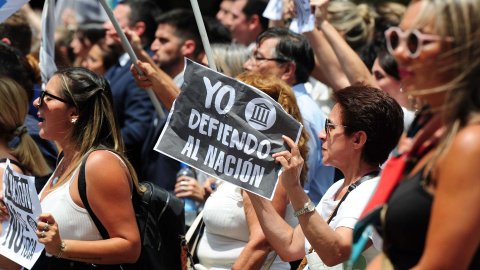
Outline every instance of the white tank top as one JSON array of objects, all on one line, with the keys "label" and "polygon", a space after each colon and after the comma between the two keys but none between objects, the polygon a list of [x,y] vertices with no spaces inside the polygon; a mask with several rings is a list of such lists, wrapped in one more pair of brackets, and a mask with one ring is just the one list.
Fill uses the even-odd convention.
[{"label": "white tank top", "polygon": [[[61,186],[57,188],[45,197],[41,203],[43,213],[51,213],[58,225],[60,236],[64,239],[90,241],[103,239],[95,224],[86,209],[79,206],[72,200],[69,190],[70,186],[77,174],[81,165],[79,165],[68,181]],[[44,191],[45,187],[44,187],[39,195],[39,199]],[[123,162],[123,160],[115,154],[109,151],[109,152],[113,154]],[[45,186],[50,184],[52,177],[50,178]]]}]

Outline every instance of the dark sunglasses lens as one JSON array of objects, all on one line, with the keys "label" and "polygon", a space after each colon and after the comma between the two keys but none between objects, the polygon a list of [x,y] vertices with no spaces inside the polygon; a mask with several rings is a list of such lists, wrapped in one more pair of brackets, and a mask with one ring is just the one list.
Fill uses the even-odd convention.
[{"label": "dark sunglasses lens", "polygon": [[390,44],[392,48],[392,49],[396,49],[399,44],[399,36],[397,32],[397,31],[393,30],[395,31],[392,31],[389,37]]},{"label": "dark sunglasses lens", "polygon": [[42,106],[43,104],[44,99],[45,95],[45,92],[43,91],[41,91],[39,97],[39,106]]},{"label": "dark sunglasses lens", "polygon": [[407,45],[408,49],[411,54],[415,54],[418,48],[419,40],[418,42],[418,37],[413,33],[411,33],[408,37],[407,41]]}]

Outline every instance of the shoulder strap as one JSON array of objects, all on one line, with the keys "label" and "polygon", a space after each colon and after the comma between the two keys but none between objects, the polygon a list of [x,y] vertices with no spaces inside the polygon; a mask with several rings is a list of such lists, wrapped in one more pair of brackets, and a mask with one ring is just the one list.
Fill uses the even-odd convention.
[{"label": "shoulder strap", "polygon": [[[23,171],[22,165],[18,162],[14,160],[11,160],[10,158],[10,163],[15,165],[19,167]],[[7,159],[5,158],[1,159],[0,158],[0,163],[6,163]]]},{"label": "shoulder strap", "polygon": [[94,151],[91,151],[91,152],[87,154],[81,164],[78,177],[78,188],[80,197],[85,207],[96,226],[100,233],[104,239],[110,239],[109,235],[107,231],[95,214],[91,208],[88,201],[87,197],[86,188],[85,169],[85,166],[88,156]]},{"label": "shoulder strap", "polygon": [[327,221],[328,225],[330,222],[336,215],[340,206],[349,194],[351,192],[357,187],[361,185],[363,183],[369,180],[378,176],[379,175],[379,171],[373,171],[361,177],[360,179],[353,183],[349,185],[349,186],[346,193],[342,198],[335,208],[334,210],[328,219]]},{"label": "shoulder strap", "polygon": [[[348,188],[346,193],[339,202],[330,216],[327,221],[327,224],[329,224],[331,220],[335,217],[341,204],[346,198],[350,192],[363,183],[369,180],[378,176],[380,172],[381,171],[375,171],[368,173],[362,177],[354,183],[350,184]],[[308,262],[306,257],[305,255],[297,269],[297,270],[301,270],[305,268]],[[313,249],[312,245],[309,250],[308,254],[312,253]]]}]

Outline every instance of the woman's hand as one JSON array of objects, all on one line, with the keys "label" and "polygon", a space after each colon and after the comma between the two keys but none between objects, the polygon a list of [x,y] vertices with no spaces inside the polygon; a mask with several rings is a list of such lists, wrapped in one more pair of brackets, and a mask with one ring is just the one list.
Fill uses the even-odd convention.
[{"label": "woman's hand", "polygon": [[317,28],[320,28],[321,24],[325,21],[327,21],[328,11],[328,5],[329,1],[327,0],[311,0],[310,3],[311,7],[315,9],[315,13],[316,23]]},{"label": "woman's hand", "polygon": [[37,225],[37,229],[36,234],[40,243],[44,244],[46,252],[54,256],[58,255],[61,249],[62,241],[59,234],[58,225],[53,217],[50,213],[41,213],[38,219],[39,221]]},{"label": "woman's hand", "polygon": [[291,152],[287,151],[283,151],[278,153],[273,154],[272,157],[275,158],[275,162],[279,163],[283,166],[282,179],[282,183],[285,188],[293,187],[300,184],[300,177],[303,166],[304,161],[301,155],[298,147],[293,140],[286,136],[282,136],[283,139],[288,145],[291,149]]},{"label": "woman's hand", "polygon": [[[8,209],[4,203],[3,200],[3,190],[0,190],[0,223],[4,221],[2,220],[6,220],[9,219],[9,213]],[[1,233],[1,229],[0,227],[0,231]]]},{"label": "woman's hand", "polygon": [[204,187],[201,186],[196,179],[183,175],[177,179],[177,183],[176,183],[174,191],[175,191],[175,195],[180,198],[184,198],[186,197],[199,202],[205,202],[205,191]]}]

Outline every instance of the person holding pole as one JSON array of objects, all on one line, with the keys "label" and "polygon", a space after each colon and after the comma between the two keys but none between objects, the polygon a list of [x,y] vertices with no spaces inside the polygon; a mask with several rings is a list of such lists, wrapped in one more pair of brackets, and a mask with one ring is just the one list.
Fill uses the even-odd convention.
[{"label": "person holding pole", "polygon": [[[194,15],[191,11],[183,9],[175,9],[157,16],[158,25],[155,34],[155,38],[151,46],[154,57],[150,58],[147,52],[141,45],[141,41],[134,31],[126,31],[133,49],[139,60],[138,67],[147,75],[141,77],[152,76],[159,76],[160,80],[152,80],[156,85],[138,84],[140,88],[147,89],[152,88],[158,99],[162,104],[166,110],[170,110],[173,102],[177,96],[183,83],[183,77],[185,62],[185,57],[197,62],[204,57],[203,47],[198,29],[196,25],[191,23],[195,20]],[[153,124],[148,128],[146,139],[143,145],[141,158],[142,160],[139,172],[142,179],[149,179],[158,185],[172,192],[174,191],[176,180],[176,174],[180,168],[180,163],[159,153],[153,149],[156,142],[166,122],[166,119],[161,119],[155,114]],[[132,71],[135,77],[140,76],[137,71],[132,65]]]},{"label": "person holding pole", "polygon": [[[116,63],[106,73],[104,77],[108,80],[111,85],[115,106],[120,124],[123,138],[125,143],[127,156],[132,162],[135,169],[140,171],[140,164],[141,148],[152,120],[153,113],[155,113],[153,105],[147,93],[143,90],[138,88],[129,72],[131,61],[126,51],[120,57]],[[153,40],[155,29],[155,16],[161,11],[153,1],[127,0],[118,4],[113,12],[121,27],[131,29],[140,37],[142,46],[147,50]],[[103,26],[107,31],[106,43],[112,43],[119,42],[109,37],[116,32],[111,21],[107,21]]]}]

